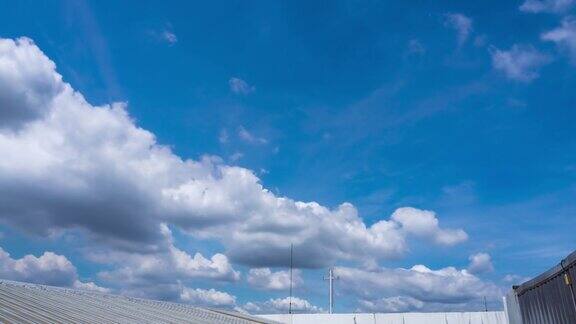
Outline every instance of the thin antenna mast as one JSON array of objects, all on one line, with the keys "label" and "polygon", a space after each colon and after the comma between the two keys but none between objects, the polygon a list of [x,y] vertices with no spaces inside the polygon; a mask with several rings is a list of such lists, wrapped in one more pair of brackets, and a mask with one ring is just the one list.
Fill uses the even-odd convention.
[{"label": "thin antenna mast", "polygon": [[290,282],[289,301],[289,314],[292,314],[292,296],[293,276],[293,244],[291,244],[290,247]]},{"label": "thin antenna mast", "polygon": [[488,312],[487,301],[486,302],[486,298],[484,295],[484,300],[485,312]]}]

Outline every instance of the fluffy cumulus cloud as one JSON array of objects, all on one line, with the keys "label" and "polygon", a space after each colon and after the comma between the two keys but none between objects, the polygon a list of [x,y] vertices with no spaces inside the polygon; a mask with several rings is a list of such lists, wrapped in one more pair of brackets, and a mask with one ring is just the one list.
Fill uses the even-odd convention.
[{"label": "fluffy cumulus cloud", "polygon": [[[289,243],[294,245],[294,267],[323,267],[342,261],[373,262],[403,256],[408,249],[408,238],[415,238],[438,245],[451,246],[467,240],[467,234],[461,229],[442,228],[434,212],[407,207],[396,210],[391,217],[366,225],[354,206],[346,202],[332,209],[314,202],[303,202],[276,195],[264,188],[255,173],[248,169],[227,165],[218,157],[205,156],[198,160],[182,159],[165,146],[157,143],[154,134],[137,126],[128,114],[126,105],[121,103],[99,106],[91,105],[56,73],[55,64],[46,57],[30,39],[0,39],[0,193],[0,222],[40,236],[53,236],[62,233],[82,234],[82,240],[88,243],[83,249],[90,261],[106,263],[106,271],[99,272],[99,278],[122,293],[145,297],[230,306],[235,303],[234,297],[224,292],[189,288],[189,282],[196,280],[238,281],[241,276],[231,265],[236,262],[257,268],[289,265]],[[30,256],[15,261],[2,251],[2,277],[28,281],[41,280],[46,283],[97,289],[94,284],[77,282],[76,270],[66,258],[48,253],[38,258]],[[446,293],[452,297],[460,288],[466,298],[467,287],[457,284],[462,280],[478,285],[476,277],[451,268],[435,271],[419,268],[407,270],[382,270],[398,275],[407,271],[416,277],[447,278],[455,281],[436,279],[449,288]],[[225,254],[217,253],[210,257],[181,250],[174,241],[170,228],[201,241],[215,242],[223,247]],[[254,286],[272,290],[286,288],[286,272],[253,268],[247,276]],[[252,306],[281,309],[286,300],[275,299]],[[294,300],[303,310],[314,311],[318,309],[301,299]],[[231,80],[231,88],[242,92],[242,82]],[[413,293],[410,297],[425,301],[425,296]],[[300,279],[298,270],[294,279],[297,284]]]},{"label": "fluffy cumulus cloud", "polygon": [[107,293],[108,289],[99,286],[92,282],[81,282],[78,278],[76,267],[64,256],[56,254],[52,252],[44,252],[41,256],[37,257],[33,255],[26,255],[19,259],[12,258],[9,253],[0,247],[0,278],[4,279],[50,285],[58,286],[71,287],[88,290],[93,290]]},{"label": "fluffy cumulus cloud", "polygon": [[465,43],[469,37],[473,29],[473,23],[472,19],[463,14],[459,13],[450,13],[445,15],[445,25],[455,30],[457,35],[458,44],[461,45]]},{"label": "fluffy cumulus cloud", "polygon": [[197,253],[193,256],[172,246],[169,251],[165,253],[150,254],[122,253],[108,253],[104,256],[92,256],[94,261],[103,261],[116,264],[120,266],[113,270],[100,272],[99,277],[106,281],[124,286],[129,285],[147,285],[149,278],[155,278],[155,282],[170,282],[176,279],[180,279],[184,280],[198,278],[211,279],[223,281],[237,281],[240,277],[240,273],[233,269],[226,256],[222,254],[215,254],[209,259],[205,258],[202,254]]},{"label": "fluffy cumulus cloud", "polygon": [[[181,298],[187,290],[189,295],[191,290],[179,283],[197,279],[208,279],[218,281],[234,282],[240,280],[240,272],[234,269],[225,255],[219,253],[215,254],[209,259],[198,253],[193,256],[174,246],[171,232],[166,225],[162,224],[162,230],[170,245],[167,251],[152,254],[128,253],[122,251],[101,253],[93,252],[87,256],[94,262],[102,262],[116,265],[115,269],[98,273],[99,278],[110,285],[117,287],[120,291],[129,292],[144,288],[148,289],[148,295],[158,296],[159,292],[150,287],[150,281],[157,285],[165,285],[170,287],[166,293],[173,295],[168,299],[180,299],[184,301],[194,301],[190,297],[185,299]],[[166,295],[161,297],[166,300]]]},{"label": "fluffy cumulus cloud", "polygon": [[[290,271],[278,271],[274,272],[267,268],[257,268],[255,269],[250,269],[248,274],[247,281],[250,285],[259,289],[270,290],[285,290],[289,289],[290,285]],[[301,275],[301,270],[295,269],[292,274],[292,281],[293,287],[300,286],[303,282]]]},{"label": "fluffy cumulus cloud", "polygon": [[214,289],[205,290],[201,289],[184,288],[181,293],[180,298],[181,301],[200,306],[209,306],[230,307],[236,305],[236,297],[224,292],[218,291]]},{"label": "fluffy cumulus cloud", "polygon": [[133,282],[129,282],[114,289],[114,293],[133,297],[144,298],[190,304],[196,306],[214,307],[232,309],[236,306],[236,296],[230,294],[226,292],[218,290],[212,288],[208,289],[194,288],[186,284],[179,280],[168,280],[162,279],[158,280],[153,275],[137,284]]},{"label": "fluffy cumulus cloud", "polygon": [[230,90],[231,91],[236,94],[245,95],[249,94],[255,91],[255,87],[250,85],[244,80],[236,77],[231,77],[228,82]]},{"label": "fluffy cumulus cloud", "polygon": [[462,229],[455,230],[449,229],[443,229],[439,227],[439,222],[435,213],[431,211],[418,209],[409,207],[404,207],[396,210],[392,215],[391,219],[399,224],[404,232],[420,237],[428,239],[440,245],[446,245],[448,246],[457,244],[467,240],[468,236]]},{"label": "fluffy cumulus cloud", "polygon": [[476,274],[494,271],[494,268],[490,254],[484,253],[479,253],[469,256],[470,263],[467,270],[471,273]]},{"label": "fluffy cumulus cloud", "polygon": [[111,293],[112,291],[111,289],[99,286],[93,282],[82,282],[78,280],[76,280],[73,285],[72,287],[76,289],[87,290],[94,291],[102,293]]},{"label": "fluffy cumulus cloud", "polygon": [[507,78],[517,81],[524,82],[529,82],[539,77],[539,69],[544,65],[550,62],[550,57],[536,50],[533,46],[515,44],[508,50],[492,49],[491,52],[493,68],[504,74]]},{"label": "fluffy cumulus cloud", "polygon": [[379,312],[387,312],[391,313],[398,312],[406,312],[418,310],[422,309],[425,305],[425,303],[417,299],[409,297],[401,296],[397,296],[393,297],[388,297],[370,300],[359,300],[359,311],[374,313]]},{"label": "fluffy cumulus cloud", "polygon": [[9,40],[0,41],[0,90],[0,128],[16,129],[22,126],[25,122],[39,118],[47,114],[55,96],[63,90],[64,85],[59,74],[53,73],[56,65],[50,60],[28,39],[21,39],[16,42]]},{"label": "fluffy cumulus cloud", "polygon": [[576,65],[576,18],[572,17],[568,17],[563,20],[560,26],[556,28],[541,35],[542,40],[552,42],[556,44],[559,49],[567,54],[570,58],[572,63]]},{"label": "fluffy cumulus cloud", "polygon": [[441,229],[434,215],[424,212],[380,221],[368,227],[362,220],[355,207],[347,203],[331,209],[314,202],[303,202],[277,196],[263,187],[259,179],[251,170],[226,165],[217,157],[205,157],[199,160],[185,160],[173,154],[169,148],[158,144],[153,134],[135,125],[123,104],[92,106],[55,72],[55,65],[28,39],[2,39],[0,43],[0,81],[10,87],[0,87],[0,98],[7,98],[1,107],[3,113],[27,118],[12,118],[0,128],[0,151],[3,155],[0,165],[0,190],[5,193],[0,198],[0,219],[21,229],[41,235],[68,229],[79,229],[95,242],[119,250],[137,253],[167,253],[172,260],[176,254],[170,242],[162,232],[162,223],[168,223],[198,238],[215,239],[223,243],[232,260],[254,266],[283,266],[287,264],[287,242],[294,242],[296,267],[323,267],[338,259],[359,260],[399,257],[407,250],[406,236],[415,235],[439,244],[452,244],[465,240],[464,231]]},{"label": "fluffy cumulus cloud", "polygon": [[408,269],[400,268],[377,268],[369,270],[355,268],[339,267],[334,270],[340,278],[339,284],[345,293],[357,296],[360,308],[365,311],[400,311],[423,310],[466,309],[472,303],[479,302],[484,297],[493,300],[499,300],[502,292],[497,285],[484,281],[465,270],[461,270],[451,267],[433,270],[419,264]]},{"label": "fluffy cumulus cloud", "polygon": [[316,306],[304,299],[296,297],[291,298],[288,297],[284,298],[270,299],[263,302],[247,302],[242,308],[250,313],[261,314],[288,313],[290,307],[294,313],[319,313],[323,312],[322,308]]},{"label": "fluffy cumulus cloud", "polygon": [[521,11],[531,13],[540,13],[544,12],[549,13],[561,13],[565,12],[575,5],[576,1],[572,0],[526,0],[519,8]]}]

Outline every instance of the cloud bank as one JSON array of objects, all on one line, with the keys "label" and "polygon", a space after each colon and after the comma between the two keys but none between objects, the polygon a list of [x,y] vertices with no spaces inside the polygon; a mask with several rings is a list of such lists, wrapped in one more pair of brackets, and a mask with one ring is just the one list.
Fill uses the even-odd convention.
[{"label": "cloud bank", "polygon": [[493,300],[498,300],[502,295],[501,289],[492,283],[484,281],[465,270],[459,270],[453,267],[448,267],[437,270],[433,270],[423,265],[416,265],[409,269],[399,268],[377,268],[368,270],[345,267],[337,267],[334,272],[341,278],[340,285],[345,292],[358,296],[360,307],[363,311],[382,311],[386,312],[393,311],[397,312],[404,311],[424,310],[428,311],[452,309],[465,309],[469,303],[479,301],[484,297]]},{"label": "cloud bank", "polygon": [[[266,268],[288,265],[290,243],[294,245],[294,264],[296,268],[316,268],[329,266],[342,261],[376,264],[380,260],[399,258],[408,252],[410,238],[441,246],[453,246],[468,240],[468,235],[461,229],[443,228],[435,212],[408,207],[399,208],[389,217],[367,225],[352,204],[346,202],[334,207],[278,196],[264,187],[255,173],[248,169],[227,165],[219,157],[203,156],[196,160],[179,157],[168,147],[158,143],[153,133],[139,127],[129,115],[126,103],[93,106],[57,73],[55,64],[28,38],[0,40],[0,171],[0,222],[40,237],[53,237],[67,233],[81,236],[85,242],[84,253],[88,260],[105,264],[109,269],[100,272],[97,277],[118,292],[137,296],[232,307],[236,304],[235,296],[212,289],[189,288],[189,282],[202,279],[227,282],[239,281],[242,276],[231,264],[237,263],[253,267],[246,279],[252,286],[266,290],[281,290],[287,288],[287,273]],[[408,270],[379,269],[380,273],[351,268],[340,268],[341,276],[370,283],[370,287],[393,288],[423,302],[431,299],[448,302],[458,297],[472,298],[471,286],[482,291],[489,289],[467,272],[448,268],[436,271],[419,266]],[[64,257],[48,252],[40,257],[29,256],[15,260],[2,250],[1,277],[59,285],[98,289],[97,284],[79,282],[75,267]],[[173,229],[198,241],[215,242],[225,251],[206,257],[200,253],[190,253],[177,246],[172,234]],[[286,299],[271,299],[265,302],[247,304],[246,309],[285,310]],[[295,308],[308,311],[322,311],[305,300],[295,298]],[[434,287],[410,285],[410,280],[428,279]],[[404,289],[382,280],[387,275],[402,281]],[[350,286],[349,290],[366,298],[374,295]],[[230,84],[232,91],[246,92],[237,80]],[[399,306],[400,299],[378,302]],[[295,270],[295,284],[301,283],[300,272]],[[246,131],[243,140],[256,139]]]},{"label": "cloud bank", "polygon": [[251,170],[225,165],[220,158],[206,156],[198,160],[182,159],[165,146],[158,144],[153,134],[137,126],[128,114],[126,105],[122,103],[93,107],[57,73],[54,64],[28,39],[0,40],[0,84],[10,84],[0,88],[3,115],[14,116],[0,128],[0,150],[4,157],[0,162],[0,189],[7,194],[0,196],[0,219],[25,230],[40,235],[48,235],[50,231],[79,229],[95,241],[118,250],[146,253],[168,251],[172,246],[162,233],[161,224],[170,224],[198,238],[215,239],[223,243],[229,256],[235,261],[253,266],[272,266],[285,265],[288,242],[293,242],[297,251],[307,251],[294,261],[297,267],[323,267],[339,259],[359,260],[398,257],[407,251],[406,236],[414,235],[438,244],[455,244],[467,239],[463,230],[446,230],[439,227],[437,218],[428,212],[411,209],[399,209],[392,219],[379,221],[370,226],[365,225],[353,205],[346,203],[332,209],[313,202],[303,202],[276,196],[262,186],[259,179]]},{"label": "cloud bank", "polygon": [[103,292],[108,292],[109,290],[99,286],[92,282],[81,282],[78,278],[76,267],[64,256],[56,254],[52,252],[45,252],[39,257],[32,255],[26,255],[19,259],[13,259],[10,254],[0,247],[0,278],[4,279],[56,286],[71,287],[87,290],[91,290]]}]

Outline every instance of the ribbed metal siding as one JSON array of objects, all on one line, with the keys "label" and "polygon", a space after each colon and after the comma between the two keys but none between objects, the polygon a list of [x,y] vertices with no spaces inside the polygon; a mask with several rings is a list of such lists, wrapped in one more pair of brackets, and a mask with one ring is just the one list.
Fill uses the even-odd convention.
[{"label": "ribbed metal siding", "polygon": [[504,298],[504,303],[505,311],[508,320],[508,324],[523,324],[518,298],[515,292],[512,289]]},{"label": "ribbed metal siding", "polygon": [[576,302],[572,291],[574,283],[567,285],[565,281],[564,275],[569,274],[572,280],[576,277],[576,252],[570,255],[559,265],[514,289],[518,298],[523,324],[576,324]]}]

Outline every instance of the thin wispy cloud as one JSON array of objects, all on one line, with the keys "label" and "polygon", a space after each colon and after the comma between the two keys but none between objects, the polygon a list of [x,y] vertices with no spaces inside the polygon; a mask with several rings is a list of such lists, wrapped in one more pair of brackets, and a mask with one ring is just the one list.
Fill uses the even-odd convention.
[{"label": "thin wispy cloud", "polygon": [[231,91],[236,94],[243,95],[247,95],[255,91],[255,87],[250,85],[244,80],[236,77],[231,77],[228,82],[230,90]]},{"label": "thin wispy cloud", "polygon": [[576,2],[575,0],[527,0],[519,7],[520,11],[531,13],[563,13],[567,11],[573,7]]},{"label": "thin wispy cloud", "polygon": [[522,82],[530,82],[538,78],[540,68],[550,62],[551,58],[547,55],[539,51],[530,45],[522,45],[514,44],[509,50],[491,49],[491,54],[493,67],[504,74],[509,79]]},{"label": "thin wispy cloud", "polygon": [[105,84],[108,97],[115,99],[121,97],[123,90],[116,74],[116,70],[113,59],[113,54],[108,43],[108,39],[103,32],[98,19],[91,5],[88,1],[65,1],[64,6],[69,21],[73,22],[73,26],[75,30],[79,31],[82,36],[79,40],[79,48],[86,49],[98,68],[97,70]]},{"label": "thin wispy cloud", "polygon": [[164,30],[161,34],[162,38],[168,43],[172,45],[178,42],[178,39],[176,35],[172,32],[168,30]]},{"label": "thin wispy cloud", "polygon": [[218,137],[218,141],[222,144],[224,144],[228,143],[229,139],[228,131],[225,129],[221,129]]},{"label": "thin wispy cloud", "polygon": [[459,45],[463,45],[468,39],[473,29],[473,23],[472,19],[465,15],[460,13],[449,13],[445,15],[445,26],[446,26],[455,30],[457,34],[457,41]]},{"label": "thin wispy cloud", "polygon": [[242,141],[246,143],[260,145],[269,143],[267,142],[269,141],[265,138],[256,136],[249,131],[243,126],[239,126],[237,132],[238,136]]},{"label": "thin wispy cloud", "polygon": [[417,55],[421,55],[425,54],[426,50],[426,49],[422,43],[417,39],[411,39],[408,43],[408,54]]},{"label": "thin wispy cloud", "polygon": [[542,34],[541,37],[542,40],[551,42],[555,43],[560,50],[568,55],[572,63],[572,64],[576,65],[576,18],[572,17],[568,17],[562,20],[561,26],[549,31]]},{"label": "thin wispy cloud", "polygon": [[151,39],[157,42],[167,44],[171,46],[174,45],[179,41],[178,37],[174,31],[173,27],[171,23],[167,23],[161,27],[152,29],[147,31],[148,34]]},{"label": "thin wispy cloud", "polygon": [[244,154],[240,152],[236,152],[231,155],[230,154],[229,160],[232,162],[236,162],[244,157]]}]

